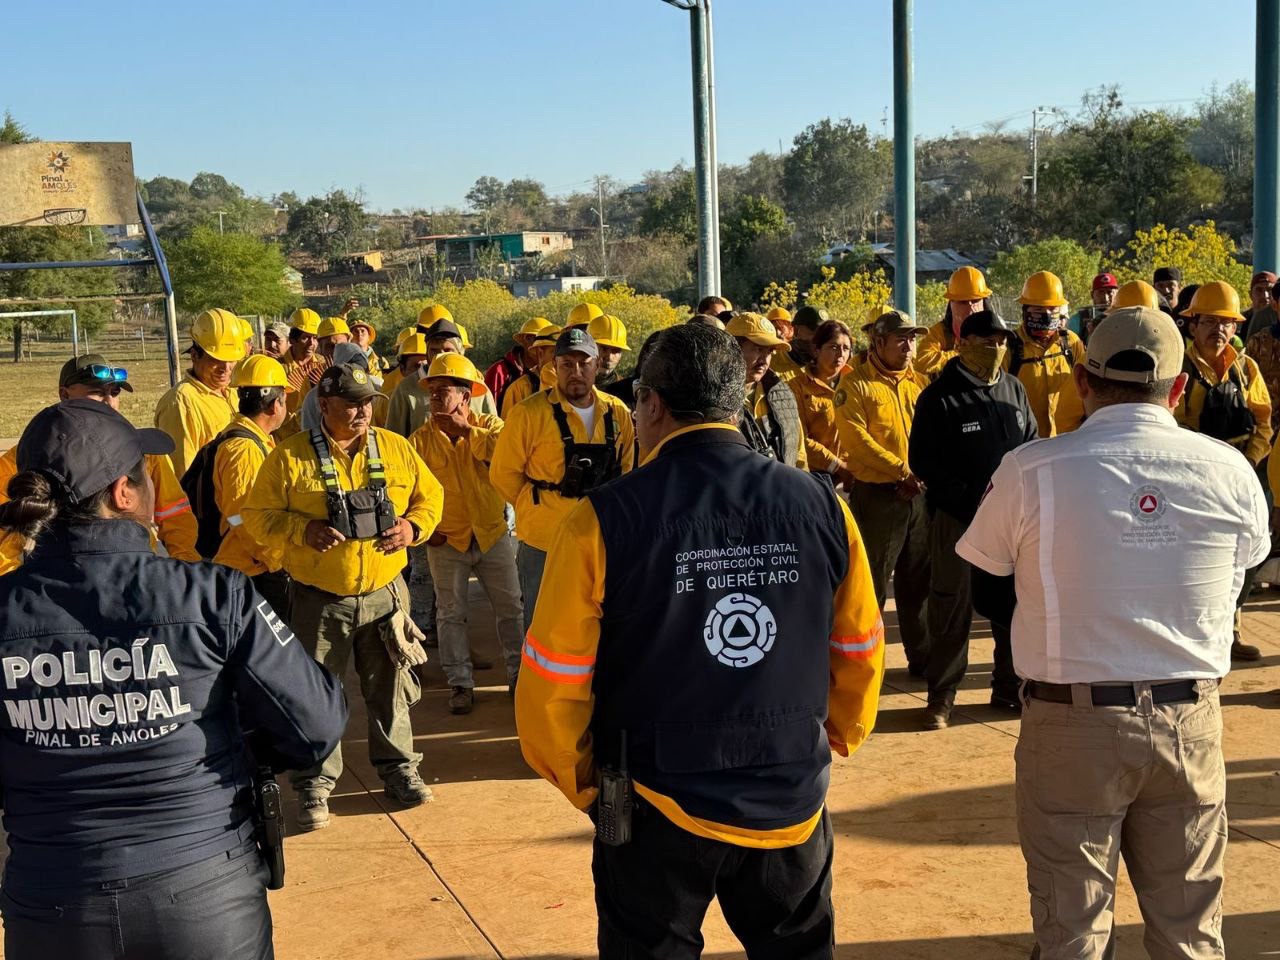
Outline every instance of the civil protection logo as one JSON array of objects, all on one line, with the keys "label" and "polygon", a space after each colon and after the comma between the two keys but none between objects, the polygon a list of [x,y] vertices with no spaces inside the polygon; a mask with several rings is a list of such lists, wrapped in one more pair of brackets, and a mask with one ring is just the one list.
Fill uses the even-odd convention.
[{"label": "civil protection logo", "polygon": [[709,613],[704,626],[704,641],[710,654],[724,665],[737,668],[748,667],[760,662],[771,649],[777,637],[777,622],[770,609],[759,598],[743,593],[734,593],[721,598]]},{"label": "civil protection logo", "polygon": [[1144,523],[1150,523],[1159,520],[1167,510],[1167,501],[1163,492],[1159,487],[1152,485],[1143,485],[1134,492],[1130,500],[1130,511],[1137,520]]}]

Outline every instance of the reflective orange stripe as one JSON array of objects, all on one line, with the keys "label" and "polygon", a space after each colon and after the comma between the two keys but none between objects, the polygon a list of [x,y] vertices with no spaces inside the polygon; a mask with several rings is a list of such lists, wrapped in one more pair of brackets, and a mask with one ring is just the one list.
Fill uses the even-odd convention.
[{"label": "reflective orange stripe", "polygon": [[831,635],[830,642],[832,649],[844,656],[853,659],[866,659],[871,657],[883,642],[884,638],[884,628],[882,619],[878,619],[875,625],[871,630],[864,634],[855,636],[845,636]]},{"label": "reflective orange stripe", "polygon": [[154,519],[158,520],[162,520],[190,511],[190,505],[188,499],[183,498],[162,507],[158,507],[154,513]]},{"label": "reflective orange stripe", "polygon": [[531,669],[544,678],[552,682],[567,684],[581,684],[590,683],[593,677],[595,658],[561,654],[552,654],[539,644],[529,632],[526,637],[522,653],[522,661]]}]

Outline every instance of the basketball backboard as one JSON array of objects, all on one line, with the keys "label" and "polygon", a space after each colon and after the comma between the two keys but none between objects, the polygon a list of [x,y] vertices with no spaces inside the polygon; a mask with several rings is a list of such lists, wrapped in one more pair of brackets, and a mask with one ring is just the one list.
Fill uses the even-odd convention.
[{"label": "basketball backboard", "polygon": [[131,143],[35,142],[0,146],[0,226],[26,225],[30,226],[79,224],[96,225],[119,225],[139,222],[139,215]]}]

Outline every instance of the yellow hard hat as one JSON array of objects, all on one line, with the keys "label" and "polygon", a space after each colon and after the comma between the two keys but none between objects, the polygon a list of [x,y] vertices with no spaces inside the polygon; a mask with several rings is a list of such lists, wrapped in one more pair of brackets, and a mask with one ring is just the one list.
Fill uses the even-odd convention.
[{"label": "yellow hard hat", "polygon": [[419,325],[428,327],[434,323],[442,319],[454,322],[454,319],[450,311],[445,306],[438,304],[431,304],[420,311],[417,321]]},{"label": "yellow hard hat", "polygon": [[603,310],[597,305],[590,303],[580,303],[570,310],[565,327],[586,326],[593,320],[603,315]]},{"label": "yellow hard hat", "polygon": [[1152,309],[1159,309],[1160,303],[1159,295],[1152,285],[1142,280],[1132,280],[1120,286],[1117,290],[1109,312],[1122,308],[1140,306]]},{"label": "yellow hard hat", "polygon": [[980,270],[971,266],[963,266],[954,271],[949,279],[944,298],[949,301],[971,301],[985,299],[992,296],[992,292],[987,284],[984,276]]},{"label": "yellow hard hat", "polygon": [[1212,281],[1199,287],[1195,292],[1189,306],[1181,315],[1185,317],[1210,316],[1232,319],[1242,323],[1244,318],[1240,311],[1240,298],[1235,288],[1225,281]]},{"label": "yellow hard hat", "polygon": [[556,341],[563,331],[563,329],[550,323],[535,336],[535,342],[552,342]]},{"label": "yellow hard hat", "polygon": [[783,307],[778,306],[770,309],[766,315],[766,319],[773,321],[789,321],[793,318],[790,311]]},{"label": "yellow hard hat", "polygon": [[546,317],[533,317],[524,323],[514,336],[526,336],[530,335],[535,336],[541,333],[548,328],[554,326]]},{"label": "yellow hard hat", "polygon": [[233,370],[231,386],[235,388],[248,387],[273,387],[288,388],[288,381],[284,368],[276,359],[262,354],[254,354],[241,361]]},{"label": "yellow hard hat", "polygon": [[340,317],[330,317],[321,322],[318,329],[317,336],[321,338],[342,334],[350,336],[351,331],[348,325],[344,319]]},{"label": "yellow hard hat", "polygon": [[467,331],[464,325],[459,322],[454,321],[455,326],[457,327],[461,338],[463,349],[472,349],[473,345],[469,338]]},{"label": "yellow hard hat", "polygon": [[615,316],[605,314],[590,321],[588,328],[588,332],[598,345],[629,351],[626,329],[620,319]]},{"label": "yellow hard hat", "polygon": [[771,347],[776,351],[790,352],[790,344],[776,336],[775,328],[764,316],[753,312],[740,312],[733,315],[725,326],[726,332],[735,337],[740,337],[758,345]]},{"label": "yellow hard hat", "polygon": [[484,382],[482,377],[473,363],[463,355],[452,353],[442,353],[432,360],[426,373],[425,379],[440,377],[462,380],[475,384],[480,384]]},{"label": "yellow hard hat", "polygon": [[245,354],[245,338],[242,334],[242,320],[236,315],[224,309],[212,308],[199,314],[192,323],[190,333],[193,343],[198,346],[213,359],[226,362],[240,360]]},{"label": "yellow hard hat", "polygon": [[377,330],[370,322],[363,320],[353,320],[348,324],[352,331],[358,327],[362,327],[368,330],[372,338],[376,338],[377,334]]},{"label": "yellow hard hat", "polygon": [[242,340],[249,340],[254,338],[255,332],[253,325],[245,318],[237,315],[237,319],[240,327],[240,335]]},{"label": "yellow hard hat", "polygon": [[318,335],[321,319],[316,311],[309,308],[298,308],[290,315],[288,323],[291,328],[299,330],[304,333],[312,335]]},{"label": "yellow hard hat", "polygon": [[424,335],[415,331],[405,336],[398,346],[398,356],[421,355],[427,355],[427,348],[426,339]]},{"label": "yellow hard hat", "polygon": [[403,328],[398,334],[395,341],[395,345],[398,351],[406,338],[416,333],[417,329],[416,325]]},{"label": "yellow hard hat", "polygon": [[1040,271],[1030,276],[1025,282],[1018,300],[1023,306],[1056,307],[1066,306],[1068,302],[1064,295],[1062,282],[1058,276],[1048,271]]}]

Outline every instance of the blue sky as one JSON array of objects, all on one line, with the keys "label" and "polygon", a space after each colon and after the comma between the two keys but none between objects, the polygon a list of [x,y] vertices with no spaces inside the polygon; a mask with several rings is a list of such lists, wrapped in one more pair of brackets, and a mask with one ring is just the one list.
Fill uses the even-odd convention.
[{"label": "blue sky", "polygon": [[[63,0],[54,6],[6,4],[6,44],[0,63],[0,100],[34,135],[53,140],[130,140],[138,175],[189,178],[202,169],[218,172],[258,195],[292,188],[304,196],[334,187],[362,188],[372,208],[458,205],[478,175],[535,177],[556,194],[584,188],[597,172],[628,181],[692,158],[688,16],[658,0],[385,0],[366,2],[243,0],[105,3]],[[1163,103],[1186,109],[1212,85],[1253,78],[1254,0],[915,0],[917,134],[933,135],[1002,118],[1022,129],[1036,104],[1075,107],[1085,89],[1118,82],[1131,104]],[[891,0],[714,0],[719,159],[734,163],[761,149],[776,151],[806,125],[825,116],[849,116],[876,129],[892,99]]]}]

